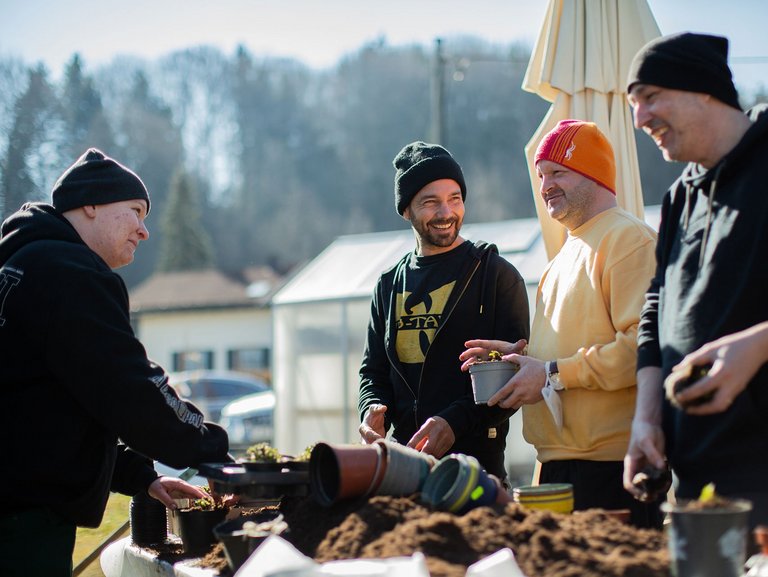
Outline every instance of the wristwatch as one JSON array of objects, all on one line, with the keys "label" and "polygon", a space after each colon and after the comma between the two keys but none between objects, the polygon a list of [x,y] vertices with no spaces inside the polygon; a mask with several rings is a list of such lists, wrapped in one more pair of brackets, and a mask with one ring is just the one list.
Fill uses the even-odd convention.
[{"label": "wristwatch", "polygon": [[545,362],[545,368],[547,375],[547,382],[551,385],[554,390],[559,391],[565,388],[561,380],[556,360]]}]

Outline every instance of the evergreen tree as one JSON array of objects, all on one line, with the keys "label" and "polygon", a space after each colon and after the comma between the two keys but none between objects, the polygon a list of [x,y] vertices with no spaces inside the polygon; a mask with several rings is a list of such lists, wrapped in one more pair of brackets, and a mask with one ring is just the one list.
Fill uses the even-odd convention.
[{"label": "evergreen tree", "polygon": [[[138,72],[124,102],[120,103],[120,119],[118,125],[123,146],[117,158],[138,174],[148,188],[151,197],[153,213],[164,215],[171,177],[183,161],[183,150],[179,128],[174,124],[171,108],[154,94],[146,74]],[[151,275],[156,263],[164,231],[160,228],[159,233],[136,254],[136,258],[132,266],[122,268],[118,272],[130,287]]]},{"label": "evergreen tree", "polygon": [[202,226],[200,204],[197,190],[188,174],[182,170],[177,170],[171,183],[167,205],[163,214],[161,226],[163,234],[158,262],[156,270],[162,272],[197,270],[209,268],[213,265],[213,251],[210,238]]},{"label": "evergreen tree", "polygon": [[115,155],[114,148],[114,140],[109,122],[105,114],[101,98],[95,87],[92,79],[83,73],[82,59],[76,53],[69,62],[65,70],[63,84],[63,91],[61,101],[68,142],[67,148],[70,155],[74,158],[78,157],[82,152],[91,147],[96,147],[105,151],[105,153]]},{"label": "evergreen tree", "polygon": [[[19,97],[26,90],[29,75],[27,69],[22,60],[16,58],[0,56],[0,184],[3,176],[4,155],[8,146],[8,138],[11,131],[14,107]],[[0,197],[0,214],[2,214],[2,197]]]},{"label": "evergreen tree", "polygon": [[47,70],[41,65],[29,72],[28,87],[15,103],[7,147],[2,159],[2,179],[0,183],[0,218],[4,218],[19,208],[24,202],[45,200],[57,175],[75,159],[65,159],[60,153],[58,146],[61,139],[62,125],[59,103],[47,78]]}]

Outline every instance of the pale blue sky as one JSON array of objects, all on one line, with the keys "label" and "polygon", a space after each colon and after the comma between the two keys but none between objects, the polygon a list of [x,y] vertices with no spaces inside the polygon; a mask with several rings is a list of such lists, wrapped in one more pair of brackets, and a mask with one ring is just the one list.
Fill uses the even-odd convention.
[{"label": "pale blue sky", "polygon": [[[29,63],[43,61],[55,76],[74,52],[79,52],[89,67],[105,63],[117,54],[132,54],[153,58],[177,49],[203,44],[215,45],[230,54],[239,42],[247,46],[254,54],[295,57],[314,67],[331,67],[341,55],[355,50],[365,43],[383,36],[392,45],[415,42],[431,45],[435,37],[466,33],[503,43],[520,40],[533,45],[546,9],[547,0],[4,0],[0,0],[0,54],[19,56]],[[663,34],[687,30],[725,35],[731,40],[732,66],[737,84],[751,89],[760,84],[768,84],[768,0],[647,0]],[[762,57],[762,63],[747,63],[744,57]]]}]

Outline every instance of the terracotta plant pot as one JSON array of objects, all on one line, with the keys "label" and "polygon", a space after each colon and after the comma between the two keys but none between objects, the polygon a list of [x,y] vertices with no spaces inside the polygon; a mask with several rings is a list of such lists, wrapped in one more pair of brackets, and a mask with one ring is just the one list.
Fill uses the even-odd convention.
[{"label": "terracotta plant pot", "polygon": [[381,457],[382,449],[379,444],[365,445],[334,445],[320,442],[315,445],[310,456],[309,469],[310,484],[314,500],[325,506],[329,506],[338,501],[368,495],[375,489],[380,481],[384,461]]},{"label": "terracotta plant pot", "polygon": [[185,553],[196,555],[202,555],[208,552],[217,541],[213,531],[214,527],[224,521],[228,511],[225,507],[211,510],[199,510],[195,509],[177,510],[172,512],[178,529]]},{"label": "terracotta plant pot", "polygon": [[631,517],[631,509],[612,509],[610,510],[604,510],[604,514],[610,518],[614,519],[624,524],[629,524]]},{"label": "terracotta plant pot", "polygon": [[748,520],[752,505],[750,501],[734,499],[717,507],[699,507],[696,502],[680,501],[676,503],[665,502],[661,506],[662,510],[670,516],[668,540],[672,562],[672,574],[676,577],[693,577],[703,575],[716,575],[720,577],[738,577],[743,575],[747,549],[748,529]]},{"label": "terracotta plant pot", "polygon": [[494,361],[492,362],[481,362],[470,365],[469,370],[471,378],[474,399],[476,404],[486,404],[491,397],[507,383],[509,379],[515,375],[519,369],[518,365],[503,361]]}]

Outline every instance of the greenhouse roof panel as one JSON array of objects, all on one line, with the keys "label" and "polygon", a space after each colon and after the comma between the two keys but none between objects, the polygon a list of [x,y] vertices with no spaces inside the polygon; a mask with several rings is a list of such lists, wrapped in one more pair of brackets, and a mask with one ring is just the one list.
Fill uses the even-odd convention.
[{"label": "greenhouse roof panel", "polygon": [[[293,303],[335,300],[359,297],[370,297],[380,274],[393,265],[406,253],[415,248],[415,240],[411,228],[399,231],[340,236],[284,286],[273,299],[273,305]],[[485,240],[496,243],[502,254],[511,260],[509,253],[524,253],[530,249],[540,234],[537,220],[533,218],[512,220],[489,223],[465,224],[462,229],[462,236],[470,240]]]}]

